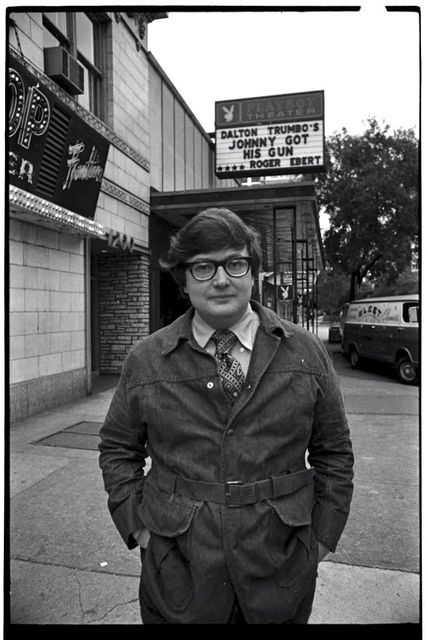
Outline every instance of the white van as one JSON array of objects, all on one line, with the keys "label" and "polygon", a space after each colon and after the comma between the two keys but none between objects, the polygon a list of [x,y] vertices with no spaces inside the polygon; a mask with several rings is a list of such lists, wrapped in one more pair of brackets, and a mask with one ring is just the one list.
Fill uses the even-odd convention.
[{"label": "white van", "polygon": [[358,367],[362,358],[366,358],[384,362],[391,364],[395,367],[398,379],[403,383],[410,384],[417,380],[419,369],[419,294],[409,295],[361,299],[350,302],[343,319],[342,352],[348,357],[353,368]]}]

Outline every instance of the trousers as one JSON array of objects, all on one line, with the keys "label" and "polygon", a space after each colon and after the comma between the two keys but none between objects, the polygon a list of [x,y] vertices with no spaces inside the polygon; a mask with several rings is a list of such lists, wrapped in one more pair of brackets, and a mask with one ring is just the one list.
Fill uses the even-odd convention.
[{"label": "trousers", "polygon": [[[312,610],[312,606],[314,598],[316,585],[316,575],[310,585],[307,592],[299,604],[295,613],[292,618],[282,622],[282,624],[307,624]],[[227,624],[235,624],[242,625],[248,624],[245,619],[239,605],[239,603],[236,598],[235,600],[231,615]]]},{"label": "trousers", "polygon": [[[312,606],[315,594],[317,574],[315,575],[309,585],[308,589],[299,604],[292,618],[284,621],[280,624],[307,624],[312,610]],[[164,619],[159,612],[153,605],[145,589],[142,575],[140,581],[139,593],[140,611],[143,624],[168,624],[167,620]],[[235,596],[235,599],[230,616],[226,624],[234,624],[243,625],[248,624],[239,605],[238,599]],[[144,550],[140,549],[142,560],[144,555]]]}]

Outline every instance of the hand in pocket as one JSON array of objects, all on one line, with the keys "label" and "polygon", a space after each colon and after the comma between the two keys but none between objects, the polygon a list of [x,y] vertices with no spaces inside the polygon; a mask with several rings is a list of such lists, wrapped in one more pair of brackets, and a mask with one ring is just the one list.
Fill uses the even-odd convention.
[{"label": "hand in pocket", "polygon": [[146,549],[148,545],[150,537],[150,532],[147,528],[143,528],[133,532],[134,539],[135,538],[141,548]]}]

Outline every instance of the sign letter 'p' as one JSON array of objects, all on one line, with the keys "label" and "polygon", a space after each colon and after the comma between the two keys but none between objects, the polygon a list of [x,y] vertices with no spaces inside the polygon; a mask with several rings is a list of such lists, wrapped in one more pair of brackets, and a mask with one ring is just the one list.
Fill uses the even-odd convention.
[{"label": "sign letter 'p'", "polygon": [[9,98],[10,102],[9,107],[9,136],[13,136],[16,132],[21,122],[24,108],[25,98],[25,90],[23,81],[20,75],[15,70],[10,68],[9,71]]},{"label": "sign letter 'p'", "polygon": [[44,94],[35,85],[29,89],[26,101],[24,116],[22,126],[19,134],[18,143],[28,149],[33,135],[42,136],[48,128],[50,117],[50,106],[48,101]]},{"label": "sign letter 'p'", "polygon": [[31,139],[33,135],[40,136],[44,134],[48,127],[50,119],[50,105],[46,96],[39,90],[38,85],[29,88],[27,97],[25,94],[25,88],[24,83],[21,77],[14,69],[9,68],[9,88],[10,94],[9,117],[9,136],[11,137],[19,131],[18,139],[18,143],[26,149],[30,147]]}]

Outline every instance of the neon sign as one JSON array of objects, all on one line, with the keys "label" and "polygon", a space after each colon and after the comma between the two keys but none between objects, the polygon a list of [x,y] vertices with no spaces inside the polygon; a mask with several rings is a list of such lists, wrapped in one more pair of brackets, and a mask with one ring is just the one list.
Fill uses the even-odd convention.
[{"label": "neon sign", "polygon": [[108,141],[80,117],[35,76],[20,62],[11,55],[9,71],[9,118],[8,122],[9,152],[8,171],[11,184],[85,217],[93,219],[108,153],[109,145]]},{"label": "neon sign", "polygon": [[26,96],[25,86],[20,74],[16,71],[10,68],[9,73],[9,86],[11,99],[9,113],[9,136],[13,136],[19,129],[18,144],[28,149],[33,135],[42,136],[47,130],[49,124],[50,114],[50,105],[46,96],[39,90],[38,85],[30,87]]}]

